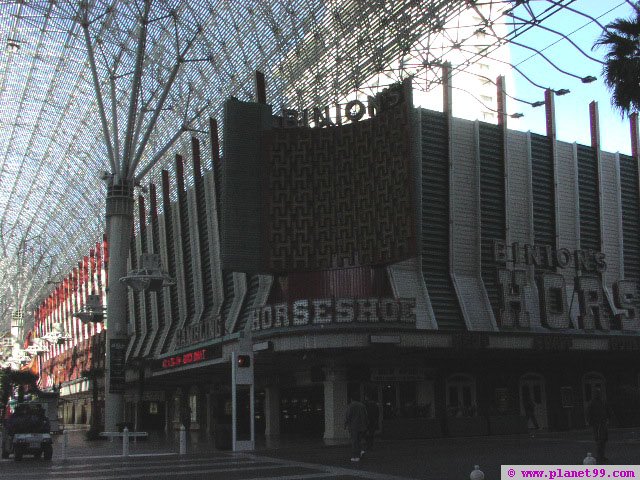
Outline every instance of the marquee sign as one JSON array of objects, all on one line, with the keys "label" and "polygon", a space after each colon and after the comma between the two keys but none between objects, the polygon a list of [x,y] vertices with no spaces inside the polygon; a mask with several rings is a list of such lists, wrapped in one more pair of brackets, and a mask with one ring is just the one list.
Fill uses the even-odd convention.
[{"label": "marquee sign", "polygon": [[415,312],[416,298],[406,298],[396,299],[390,298],[338,299],[329,299],[304,299],[295,301],[291,303],[281,303],[273,305],[266,305],[253,311],[251,319],[252,331],[263,331],[291,327],[322,327],[328,325],[370,324],[381,324],[392,323],[408,325],[416,325],[416,316]]},{"label": "marquee sign", "polygon": [[[613,302],[617,311],[613,309],[603,285],[601,275],[606,270],[605,253],[589,250],[571,250],[564,248],[557,249],[551,246],[545,246],[514,243],[510,245],[497,239],[493,245],[494,261],[499,264],[513,263],[513,269],[498,268],[498,284],[500,291],[500,325],[508,327],[529,327],[529,317],[533,305],[527,295],[527,287],[530,287],[529,272],[523,267],[532,266],[552,270],[539,273],[535,278],[539,299],[540,317],[543,326],[550,329],[567,329],[575,327],[585,330],[598,331],[621,330],[640,330],[640,317],[638,313],[640,306],[640,299],[636,283],[631,281],[619,280],[612,284]],[[551,271],[556,268],[563,269],[574,267],[575,271],[573,286],[573,298],[568,298],[565,276]],[[578,308],[577,325],[572,324],[569,307],[569,299],[573,303],[574,298]],[[563,349],[567,346],[557,344],[549,347],[553,349]]]},{"label": "marquee sign", "polygon": [[220,316],[218,315],[205,321],[192,325],[187,326],[180,331],[177,332],[176,337],[176,345],[178,348],[206,341],[216,337],[220,320]]},{"label": "marquee sign", "polygon": [[606,270],[605,254],[591,250],[576,250],[572,251],[566,248],[556,249],[549,245],[539,245],[523,244],[516,242],[509,245],[504,242],[499,240],[495,240],[493,250],[495,263],[508,263],[528,265],[546,268],[567,268],[573,266],[577,271],[598,272],[602,272]]},{"label": "marquee sign", "polygon": [[174,369],[178,367],[202,363],[208,360],[222,357],[222,349],[220,345],[210,347],[202,348],[160,359],[155,362],[153,370],[158,371]]},{"label": "marquee sign", "polygon": [[350,100],[345,105],[335,104],[333,116],[332,115],[330,106],[313,107],[310,112],[307,108],[301,111],[283,108],[281,114],[279,126],[283,128],[308,127],[320,128],[358,122],[367,114],[368,118],[373,118],[379,113],[410,101],[406,98],[411,84],[407,84],[397,84],[373,96],[367,96],[367,105],[358,99]]}]

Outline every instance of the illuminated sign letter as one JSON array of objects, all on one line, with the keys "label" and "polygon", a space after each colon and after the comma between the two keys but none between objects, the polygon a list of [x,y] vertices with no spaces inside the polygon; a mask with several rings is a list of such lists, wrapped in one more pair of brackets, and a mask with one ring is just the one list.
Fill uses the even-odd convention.
[{"label": "illuminated sign letter", "polygon": [[604,308],[604,297],[599,277],[583,275],[575,278],[576,289],[578,294],[580,313],[578,320],[580,328],[587,330],[609,330],[609,319]]},{"label": "illuminated sign letter", "polygon": [[382,321],[387,322],[397,322],[399,319],[400,310],[400,306],[398,302],[394,299],[381,299],[379,306],[380,310],[380,314]]},{"label": "illuminated sign letter", "polygon": [[285,128],[298,127],[298,111],[291,109],[286,109],[282,108],[282,126]]},{"label": "illuminated sign letter", "polygon": [[527,276],[526,271],[521,269],[513,270],[500,269],[498,273],[501,290],[502,307],[500,310],[500,326],[513,327],[517,326],[522,327],[528,326],[528,313],[526,309],[524,288],[527,283]]},{"label": "illuminated sign letter", "polygon": [[544,327],[552,329],[565,329],[570,328],[570,322],[566,300],[566,286],[564,278],[561,274],[551,273],[546,273],[538,276],[538,285],[540,298],[542,323]]},{"label": "illuminated sign letter", "polygon": [[274,308],[275,312],[275,316],[274,327],[278,327],[289,326],[288,304],[285,303],[275,304]]},{"label": "illuminated sign letter", "polygon": [[400,323],[416,323],[416,316],[415,312],[416,304],[416,298],[400,298],[400,307],[401,312],[400,317]]},{"label": "illuminated sign letter", "polygon": [[502,241],[498,240],[494,240],[493,244],[493,248],[494,260],[498,263],[503,263],[503,264],[507,262],[507,248],[506,244]]},{"label": "illuminated sign letter", "polygon": [[309,304],[308,300],[298,300],[293,303],[293,325],[298,326],[307,325],[309,322]]},{"label": "illuminated sign letter", "polygon": [[357,322],[375,322],[378,320],[377,313],[377,299],[373,298],[368,299],[361,299],[357,300],[358,307]]},{"label": "illuminated sign letter", "polygon": [[636,282],[627,280],[619,280],[613,284],[613,292],[615,305],[617,308],[626,311],[620,317],[623,330],[640,330],[640,318],[638,310],[638,306],[639,300],[637,286]]},{"label": "illuminated sign letter", "polygon": [[337,299],[336,302],[335,321],[338,323],[348,323],[353,322],[354,318],[354,301],[351,299]]},{"label": "illuminated sign letter", "polygon": [[269,329],[273,327],[273,312],[271,306],[267,305],[267,306],[263,307],[261,311],[261,328],[264,330]]},{"label": "illuminated sign letter", "polygon": [[318,300],[313,300],[313,307],[314,311],[313,322],[315,324],[326,324],[331,323],[332,319],[332,303],[333,303],[331,299],[322,299]]},{"label": "illuminated sign letter", "polygon": [[252,330],[256,331],[260,330],[260,309],[257,308],[252,310],[251,314],[251,318]]},{"label": "illuminated sign letter", "polygon": [[333,126],[334,124],[331,118],[329,108],[328,106],[324,108],[324,115],[318,107],[313,107],[313,119],[315,127],[324,127]]},{"label": "illuminated sign letter", "polygon": [[572,259],[572,255],[570,251],[566,248],[561,248],[557,250],[555,256],[557,265],[561,268],[565,268],[570,265]]},{"label": "illuminated sign letter", "polygon": [[360,120],[363,116],[365,112],[366,108],[364,104],[357,100],[352,100],[347,103],[345,107],[345,114],[346,118],[352,122],[356,122]]}]

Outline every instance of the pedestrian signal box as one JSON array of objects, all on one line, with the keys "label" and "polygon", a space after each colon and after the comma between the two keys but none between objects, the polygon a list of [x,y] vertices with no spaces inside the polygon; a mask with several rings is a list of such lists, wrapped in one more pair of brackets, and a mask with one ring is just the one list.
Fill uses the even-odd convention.
[{"label": "pedestrian signal box", "polygon": [[238,355],[237,360],[237,366],[240,368],[246,368],[250,367],[251,363],[251,360],[250,355]]}]

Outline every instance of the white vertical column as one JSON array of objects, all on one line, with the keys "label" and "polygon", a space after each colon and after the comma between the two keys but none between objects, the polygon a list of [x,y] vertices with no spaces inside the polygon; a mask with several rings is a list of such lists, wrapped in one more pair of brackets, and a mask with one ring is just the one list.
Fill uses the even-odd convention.
[{"label": "white vertical column", "polygon": [[[248,347],[248,343],[245,338],[239,342],[240,352],[234,351],[231,355],[232,395],[232,447],[233,451],[255,450],[255,414],[254,369],[254,358],[253,353]],[[238,418],[238,387],[249,387],[250,417],[250,440],[238,440],[237,424]],[[249,356],[249,366],[241,367],[238,366],[238,359],[239,355],[245,355]]]},{"label": "white vertical column", "polygon": [[326,379],[324,382],[324,403],[325,423],[324,442],[327,444],[333,444],[342,443],[348,438],[348,434],[344,427],[344,420],[347,404],[347,390],[346,369],[339,367],[331,367],[326,370]]},{"label": "white vertical column", "polygon": [[280,433],[280,389],[276,386],[265,387],[265,402],[264,406],[265,414],[265,434],[267,437],[272,436],[278,436]]}]

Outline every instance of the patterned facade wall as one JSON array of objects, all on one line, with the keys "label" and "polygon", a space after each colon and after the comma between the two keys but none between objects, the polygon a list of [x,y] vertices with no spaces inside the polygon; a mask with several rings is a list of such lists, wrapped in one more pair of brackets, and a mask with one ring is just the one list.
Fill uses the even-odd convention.
[{"label": "patterned facade wall", "polygon": [[595,151],[593,148],[582,145],[577,145],[578,173],[579,210],[580,228],[580,248],[599,251],[601,247],[600,222],[599,162]]},{"label": "patterned facade wall", "polygon": [[618,160],[614,154],[601,152],[600,182],[602,213],[602,252],[606,255],[607,267],[603,277],[605,286],[610,295],[613,283],[624,277],[621,266],[622,254],[622,238],[621,211],[619,167]]},{"label": "patterned facade wall", "polygon": [[267,270],[274,271],[317,270],[389,263],[415,255],[415,223],[412,180],[408,140],[409,120],[404,104],[385,111],[370,119],[335,128],[296,128],[272,130],[269,140],[267,202]]},{"label": "patterned facade wall", "polygon": [[[506,209],[507,243],[532,244],[541,242],[534,241],[535,209],[533,177],[532,139],[530,135],[526,133],[513,131],[507,131],[506,135],[507,149],[506,181],[507,191]],[[524,321],[525,325],[540,327],[539,302],[539,295],[533,266],[514,266],[514,269],[524,269],[526,273],[526,282],[524,286],[525,306],[526,315]],[[535,170],[535,178],[540,174]]]},{"label": "patterned facade wall", "polygon": [[[558,234],[558,240],[557,245],[562,248],[566,248],[572,251],[579,248],[579,209],[577,157],[575,145],[558,142],[556,148],[557,188],[556,192],[558,216],[556,222]],[[560,272],[564,278],[568,298],[573,298],[574,292],[574,272],[569,269],[564,269]],[[573,324],[577,326],[577,305],[573,304],[570,314]]]},{"label": "patterned facade wall", "polygon": [[464,321],[455,292],[451,275],[450,260],[450,171],[448,118],[444,113],[422,110],[421,128],[422,146],[421,152],[422,160],[422,220],[421,225],[422,233],[420,241],[421,249],[422,271],[435,317],[439,328],[464,329]]},{"label": "patterned facade wall", "polygon": [[[555,189],[554,160],[552,140],[544,136],[531,134],[531,171],[536,173],[531,178],[533,198],[533,215],[535,244],[546,245],[556,246]],[[544,271],[545,267],[538,267],[538,271]]]},{"label": "patterned facade wall", "polygon": [[267,171],[264,159],[263,132],[271,128],[273,124],[271,106],[231,99],[225,103],[224,136],[225,153],[222,164],[221,193],[221,257],[223,270],[230,272],[254,272],[265,266],[264,258],[265,224],[264,206],[266,195],[264,182],[267,177]]},{"label": "patterned facade wall", "polygon": [[497,126],[484,123],[480,123],[479,153],[480,165],[481,246],[481,263],[482,277],[495,317],[499,325],[501,320],[501,312],[500,289],[497,272],[497,266],[494,259],[493,246],[496,239],[506,239],[505,181],[504,137],[502,129]]},{"label": "patterned facade wall", "polygon": [[494,330],[495,320],[480,273],[480,176],[478,126],[472,122],[458,119],[452,119],[450,138],[451,143],[452,174],[450,199],[452,248],[451,252],[452,258],[454,285],[463,313],[467,330]]},{"label": "patterned facade wall", "polygon": [[624,278],[640,283],[640,191],[638,165],[637,160],[632,157],[624,155],[620,155],[620,175],[622,214],[623,248],[623,256]]}]

